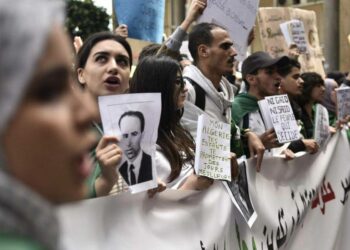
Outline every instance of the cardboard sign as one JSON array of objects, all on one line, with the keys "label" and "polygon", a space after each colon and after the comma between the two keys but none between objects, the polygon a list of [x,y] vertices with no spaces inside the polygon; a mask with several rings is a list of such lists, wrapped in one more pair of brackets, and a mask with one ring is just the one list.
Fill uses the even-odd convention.
[{"label": "cardboard sign", "polygon": [[298,48],[301,54],[302,53],[306,53],[308,50],[308,46],[306,41],[304,25],[302,21],[296,20],[290,20],[292,21],[285,22],[281,24],[280,25],[281,30],[286,40],[288,46],[289,48],[291,44],[295,44]]},{"label": "cardboard sign", "polygon": [[250,31],[254,26],[259,4],[259,0],[244,0],[246,1],[238,0],[208,0],[206,9],[200,17],[198,22],[205,22],[214,23],[223,27],[228,31],[234,43],[234,46],[237,51],[238,55],[238,60],[243,60],[246,56],[247,46],[247,42],[248,36]]},{"label": "cardboard sign", "polygon": [[329,126],[329,117],[328,112],[326,108],[320,104],[316,104],[315,114],[315,118],[314,125],[315,123],[314,132],[314,138],[317,143],[321,146],[325,145],[325,144],[328,139],[330,135]]},{"label": "cardboard sign", "polygon": [[306,41],[307,41],[308,53],[301,54],[299,57],[299,61],[303,72],[316,72],[325,77],[325,72],[323,66],[324,57],[320,46],[317,27],[316,24],[316,15],[314,11],[311,11],[293,8],[269,7],[267,8],[259,8],[258,20],[261,39],[264,50],[268,52],[271,56],[276,57],[282,56],[288,54],[288,46],[282,33],[280,26],[283,23],[292,20],[298,20],[302,22],[304,26]]},{"label": "cardboard sign", "polygon": [[337,108],[337,116],[338,120],[343,119],[347,116],[350,115],[350,87],[342,87],[337,89],[336,90]]},{"label": "cardboard sign", "polygon": [[297,140],[300,138],[298,126],[293,112],[287,95],[277,95],[265,97],[266,102],[267,106],[267,110],[261,110],[262,113],[269,113],[272,124],[278,139],[279,143],[284,143]]},{"label": "cardboard sign", "polygon": [[230,158],[230,147],[231,129],[230,124],[228,124],[215,120],[204,114],[199,116],[198,121],[196,144],[195,166],[195,170],[198,175],[206,176],[210,178],[215,179],[226,180],[231,181],[231,166],[229,156]]}]

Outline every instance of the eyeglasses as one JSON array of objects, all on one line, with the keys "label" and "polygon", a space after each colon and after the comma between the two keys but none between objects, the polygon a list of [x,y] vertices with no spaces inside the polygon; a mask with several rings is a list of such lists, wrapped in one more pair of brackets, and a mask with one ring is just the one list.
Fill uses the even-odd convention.
[{"label": "eyeglasses", "polygon": [[181,89],[183,89],[185,85],[185,83],[183,79],[183,77],[179,76],[176,78],[175,84],[179,86],[180,86]]}]

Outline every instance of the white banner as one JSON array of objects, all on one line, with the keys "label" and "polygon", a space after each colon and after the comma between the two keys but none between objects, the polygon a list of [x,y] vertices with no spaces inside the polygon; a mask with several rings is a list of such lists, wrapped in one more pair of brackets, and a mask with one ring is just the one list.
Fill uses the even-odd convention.
[{"label": "white banner", "polygon": [[61,223],[63,249],[83,249],[118,249],[137,250],[142,249],[163,250],[173,249],[190,250],[217,249],[263,250],[282,249],[296,250],[303,249],[311,250],[326,249],[341,250],[348,249],[350,245],[350,214],[348,196],[350,185],[349,143],[344,132],[335,134],[321,151],[314,155],[307,154],[291,161],[286,161],[279,158],[264,158],[261,172],[255,172],[255,161],[248,162],[247,173],[250,195],[256,212],[258,216],[251,230],[231,201],[227,191],[219,181],[207,190],[202,192],[169,190],[150,199],[143,193],[133,195],[129,194],[93,199],[62,207],[58,211]]}]

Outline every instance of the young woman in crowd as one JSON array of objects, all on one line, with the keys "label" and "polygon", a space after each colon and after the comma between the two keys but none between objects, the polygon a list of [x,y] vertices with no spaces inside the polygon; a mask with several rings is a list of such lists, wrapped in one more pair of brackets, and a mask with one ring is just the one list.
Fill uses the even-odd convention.
[{"label": "young woman in crowd", "polygon": [[138,65],[131,81],[129,93],[161,93],[162,109],[158,133],[156,157],[156,165],[158,177],[167,184],[167,188],[201,190],[207,188],[212,184],[212,180],[205,177],[201,177],[194,174],[194,153],[195,147],[193,139],[189,133],[181,126],[180,121],[188,89],[186,87],[182,77],[181,68],[177,61],[167,56],[150,56],[144,58]]},{"label": "young woman in crowd", "polygon": [[[132,61],[132,52],[129,44],[123,37],[107,32],[100,32],[92,35],[86,39],[78,52],[76,67],[78,76],[78,80],[85,92],[93,97],[96,107],[98,106],[97,100],[98,96],[124,94],[129,87],[129,80]],[[94,152],[93,158],[96,160],[95,165],[95,169],[89,180],[90,192],[91,197],[108,195],[117,181],[119,185],[117,189],[118,192],[128,187],[117,173],[116,168],[122,157],[122,152],[117,143],[117,138],[112,136],[103,136],[101,121],[100,117],[94,121],[93,125],[100,134],[101,138]]]},{"label": "young woman in crowd", "polygon": [[[132,64],[132,54],[131,49],[124,37],[104,32],[91,35],[83,44],[78,51],[76,67],[78,74],[78,79],[83,88],[95,98],[97,103],[97,97],[102,95],[121,94],[125,92],[129,86],[129,77]],[[105,195],[109,194],[113,185],[118,182],[116,192],[122,191],[127,189],[127,185],[115,171],[115,167],[121,159],[121,151],[117,144],[117,138],[104,135],[101,139],[94,153],[93,157],[97,160],[95,170],[89,181],[90,191],[92,197]],[[206,0],[196,0],[191,3],[190,12],[170,40],[171,46],[177,49],[179,48],[189,26],[200,14],[206,6]],[[94,124],[95,128],[99,131],[102,137],[103,133],[100,119],[97,119]]]},{"label": "young woman in crowd", "polygon": [[[325,82],[325,93],[324,98],[322,102],[322,105],[326,107],[328,111],[329,117],[329,124],[332,132],[336,132],[334,128],[340,128],[346,125],[349,127],[350,116],[340,121],[337,121],[336,110],[336,89],[339,87],[337,82],[334,80],[326,77]],[[347,132],[347,136],[350,142],[350,128],[345,131]]]},{"label": "young woman in crowd", "polygon": [[58,222],[52,207],[53,205],[85,198],[87,191],[86,180],[91,169],[89,150],[96,142],[96,136],[91,129],[91,123],[97,114],[90,101],[81,96],[80,90],[72,88],[73,79],[70,42],[62,27],[64,5],[59,1],[27,0],[0,1],[0,75],[0,134],[1,138],[0,157],[0,249],[42,249],[51,250],[58,249],[59,241],[59,233]]},{"label": "young woman in crowd", "polygon": [[303,88],[302,95],[298,96],[297,101],[300,106],[302,110],[301,115],[301,119],[303,123],[304,127],[303,134],[306,139],[313,138],[314,126],[314,115],[313,106],[317,103],[321,103],[323,100],[325,92],[325,86],[323,78],[318,73],[312,72],[302,73],[301,77],[304,82]]},{"label": "young woman in crowd", "polygon": [[329,117],[329,124],[330,126],[334,126],[336,123],[336,93],[335,89],[339,87],[337,82],[335,80],[328,78],[326,78],[325,81],[325,94],[323,99],[321,103],[322,103],[322,105],[326,107],[328,111]]}]

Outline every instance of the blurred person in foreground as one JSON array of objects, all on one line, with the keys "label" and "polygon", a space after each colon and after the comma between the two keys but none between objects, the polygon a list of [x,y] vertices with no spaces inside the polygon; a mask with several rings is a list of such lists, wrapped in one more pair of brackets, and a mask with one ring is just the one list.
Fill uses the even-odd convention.
[{"label": "blurred person in foreground", "polygon": [[3,0],[0,4],[0,78],[0,133],[1,138],[0,167],[0,249],[40,249],[53,250],[59,248],[59,228],[57,219],[53,210],[53,205],[85,198],[87,193],[86,180],[90,172],[91,166],[88,151],[96,142],[96,137],[90,127],[91,121],[95,118],[96,112],[88,99],[81,97],[78,89],[72,87],[73,77],[71,56],[72,52],[69,40],[62,27],[64,4],[60,1],[28,0],[9,1]]}]

